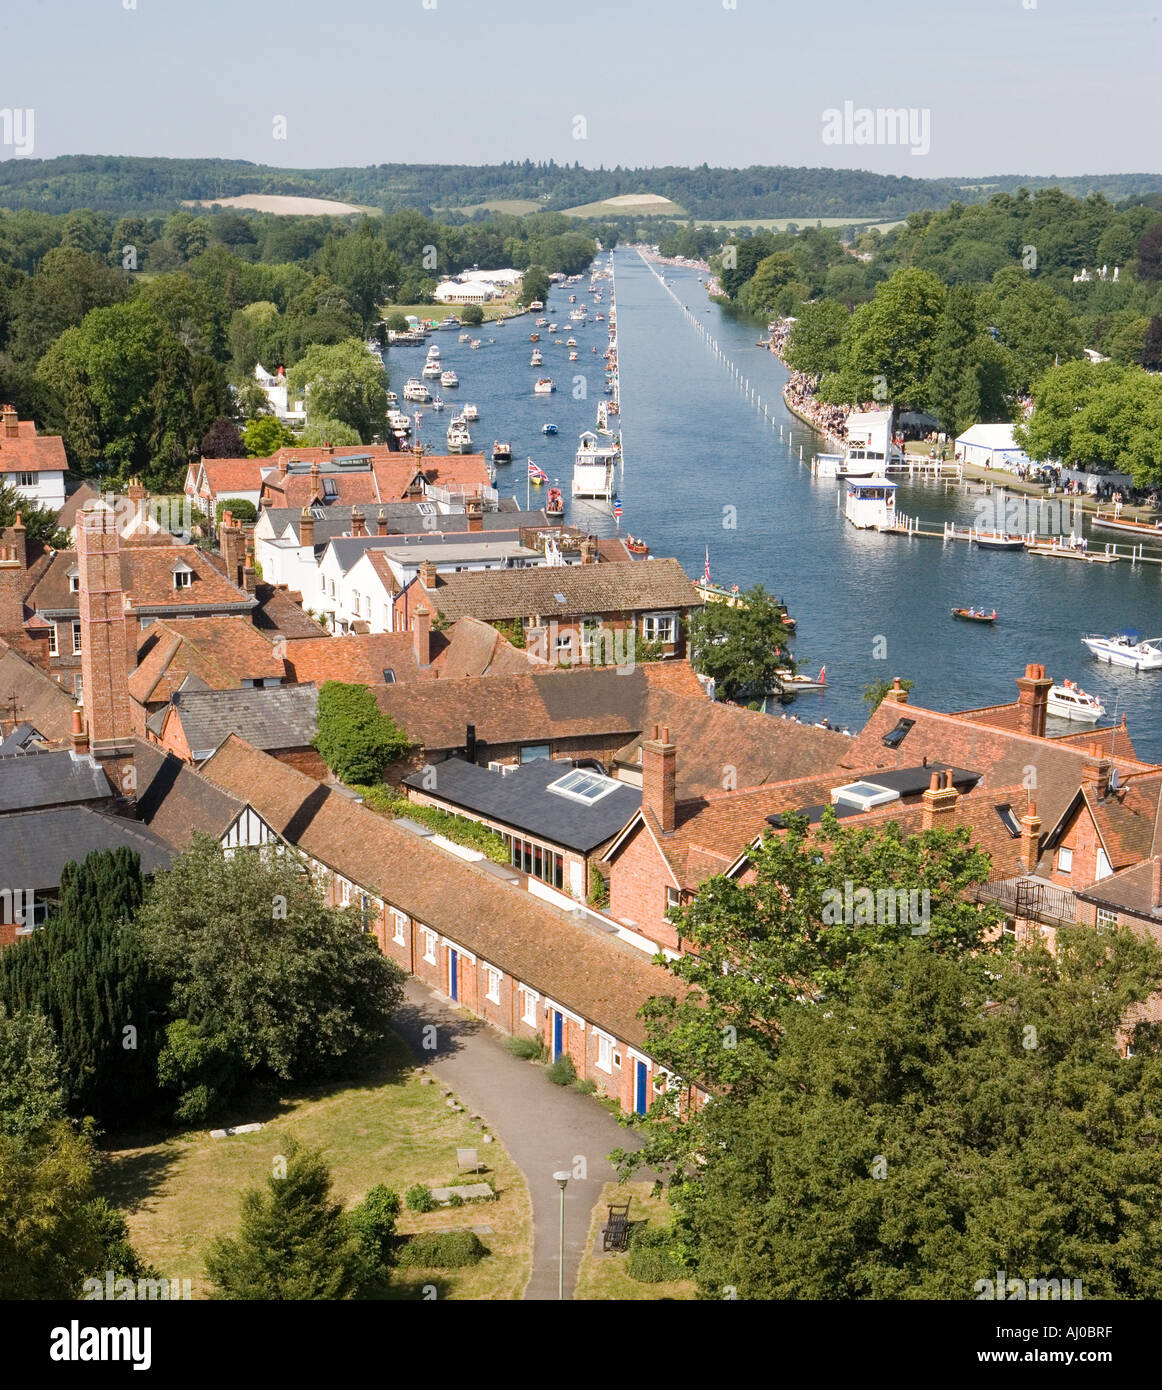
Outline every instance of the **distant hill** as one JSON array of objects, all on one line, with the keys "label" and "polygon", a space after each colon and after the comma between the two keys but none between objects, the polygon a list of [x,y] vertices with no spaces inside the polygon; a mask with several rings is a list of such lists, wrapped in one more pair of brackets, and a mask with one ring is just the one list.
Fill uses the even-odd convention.
[{"label": "distant hill", "polygon": [[67,155],[53,160],[11,159],[0,162],[0,207],[59,213],[82,207],[117,213],[169,213],[188,201],[258,195],[329,199],[390,211],[400,208],[467,208],[518,202],[563,212],[603,204],[603,215],[616,216],[620,207],[639,217],[656,205],[661,216],[674,213],[657,199],[664,199],[697,219],[744,220],[750,218],[898,218],[918,209],[984,201],[998,191],[1055,186],[1077,197],[1100,192],[1112,201],[1162,192],[1162,174],[1101,175],[1066,178],[1030,175],[925,180],[852,170],[755,166],[746,169],[662,167],[643,169],[595,169],[529,161],[480,166],[456,165],[382,164],[361,168],[283,169],[240,161]]}]

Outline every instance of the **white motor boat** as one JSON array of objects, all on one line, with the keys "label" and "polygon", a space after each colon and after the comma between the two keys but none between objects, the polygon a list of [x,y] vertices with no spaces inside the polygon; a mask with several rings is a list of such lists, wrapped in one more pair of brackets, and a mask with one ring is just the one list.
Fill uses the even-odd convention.
[{"label": "white motor boat", "polygon": [[463,406],[461,413],[461,417],[466,421],[474,422],[479,420],[479,412],[477,406],[473,403],[468,403]]},{"label": "white motor boat", "polygon": [[1106,708],[1100,698],[1086,693],[1072,681],[1068,679],[1051,687],[1047,701],[1047,713],[1063,719],[1090,724],[1095,723],[1106,713]]},{"label": "white motor boat", "polygon": [[1097,659],[1138,670],[1162,669],[1162,638],[1145,638],[1141,632],[1135,629],[1123,629],[1111,636],[1092,634],[1083,635],[1082,642]]},{"label": "white motor boat", "polygon": [[472,442],[470,434],[467,427],[458,416],[449,426],[446,435],[446,440],[449,453],[454,454],[463,454],[471,452]]},{"label": "white motor boat", "polygon": [[421,374],[423,378],[434,379],[440,379],[442,372],[442,368],[440,362],[435,359],[425,362]]},{"label": "white motor boat", "polygon": [[427,360],[440,359],[440,350],[438,345],[434,343],[427,348]]},{"label": "white motor boat", "polygon": [[459,386],[459,380],[457,374],[452,370],[444,370],[440,377],[441,386],[445,388],[454,388]]},{"label": "white motor boat", "polygon": [[534,386],[534,393],[539,394],[551,394],[555,388],[552,378],[543,377],[538,379]]},{"label": "white motor boat", "polygon": [[404,400],[425,404],[430,401],[430,394],[427,388],[419,378],[412,378],[406,382],[403,391]]}]

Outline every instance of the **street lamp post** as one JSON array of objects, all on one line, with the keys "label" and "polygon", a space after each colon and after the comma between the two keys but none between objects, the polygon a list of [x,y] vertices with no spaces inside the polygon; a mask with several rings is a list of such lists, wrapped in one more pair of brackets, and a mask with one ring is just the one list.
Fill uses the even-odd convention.
[{"label": "street lamp post", "polygon": [[553,1176],[560,1189],[559,1259],[558,1299],[563,1301],[564,1293],[564,1233],[565,1213],[564,1202],[566,1186],[571,1175],[569,1170],[555,1172]]}]

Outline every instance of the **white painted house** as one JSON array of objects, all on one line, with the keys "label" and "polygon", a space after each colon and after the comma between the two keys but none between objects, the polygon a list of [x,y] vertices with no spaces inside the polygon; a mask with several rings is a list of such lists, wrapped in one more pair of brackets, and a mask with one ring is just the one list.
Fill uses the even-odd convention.
[{"label": "white painted house", "polygon": [[305,398],[294,402],[289,399],[287,379],[284,368],[280,366],[276,374],[272,374],[259,363],[254,370],[255,379],[266,395],[275,416],[282,422],[292,426],[305,424],[307,416]]},{"label": "white painted house", "polygon": [[68,466],[61,436],[38,435],[34,421],[20,421],[13,406],[0,406],[0,483],[9,486],[29,502],[52,511],[59,511],[66,501],[65,476]]}]

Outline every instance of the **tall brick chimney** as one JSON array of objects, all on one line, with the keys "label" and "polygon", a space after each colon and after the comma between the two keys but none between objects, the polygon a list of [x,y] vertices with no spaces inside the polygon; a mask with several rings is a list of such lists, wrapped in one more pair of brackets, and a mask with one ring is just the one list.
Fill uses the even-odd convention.
[{"label": "tall brick chimney", "polygon": [[14,522],[10,530],[10,535],[15,554],[20,563],[22,568],[27,568],[28,562],[27,550],[26,529],[24,525],[21,512],[17,511]]},{"label": "tall brick chimney", "polygon": [[19,423],[16,409],[10,405],[4,405],[0,410],[0,420],[2,424],[3,438],[16,438],[19,434]]},{"label": "tall brick chimney", "polygon": [[1048,695],[1053,683],[1046,675],[1044,665],[1031,663],[1026,666],[1025,675],[1017,679],[1018,695],[1017,731],[1025,734],[1043,738],[1045,733]]},{"label": "tall brick chimney", "polygon": [[352,509],[350,518],[351,528],[351,535],[355,537],[364,537],[368,535],[365,519],[365,515],[359,506],[355,505]]},{"label": "tall brick chimney", "polygon": [[438,576],[436,564],[433,560],[421,560],[418,566],[418,575],[421,586],[426,590],[434,589],[438,583]]},{"label": "tall brick chimney", "polygon": [[643,739],[641,745],[642,767],[642,806],[649,810],[657,820],[663,833],[669,834],[675,830],[676,768],[676,746],[669,741],[669,729],[654,726],[652,739]]},{"label": "tall brick chimney", "polygon": [[243,529],[241,523],[235,520],[230,509],[224,509],[219,529],[219,543],[222,556],[226,566],[226,576],[232,583],[240,585],[242,581],[242,567],[245,542]]},{"label": "tall brick chimney", "polygon": [[25,570],[18,557],[16,548],[7,545],[0,552],[0,636],[11,634],[23,635],[24,609],[23,595],[26,579]]},{"label": "tall brick chimney", "polygon": [[1027,810],[1020,820],[1021,833],[1020,838],[1020,857],[1027,873],[1033,873],[1040,855],[1040,838],[1042,823],[1034,802],[1030,802]]},{"label": "tall brick chimney", "polygon": [[893,678],[893,684],[884,697],[884,703],[894,703],[905,706],[908,702],[908,692],[901,684],[901,680],[898,676]]},{"label": "tall brick chimney", "polygon": [[421,606],[414,611],[411,624],[416,665],[421,669],[427,669],[431,663],[430,643],[431,621],[431,613],[427,607]]},{"label": "tall brick chimney", "polygon": [[123,776],[126,762],[131,768],[133,727],[128,686],[128,656],[126,640],[125,597],[122,588],[119,538],[114,511],[100,505],[80,511],[76,528],[81,644],[82,696],[92,754],[109,763],[109,776],[120,791],[133,791]]},{"label": "tall brick chimney", "polygon": [[467,498],[465,502],[466,522],[466,528],[469,533],[481,532],[483,528],[483,501],[478,498]]},{"label": "tall brick chimney", "polygon": [[247,593],[253,595],[256,590],[257,579],[252,545],[247,544],[245,560],[242,570],[241,585]]},{"label": "tall brick chimney", "polygon": [[313,504],[322,499],[321,484],[320,480],[321,476],[320,466],[317,460],[311,463],[309,472],[310,490],[309,502]]},{"label": "tall brick chimney", "polygon": [[300,545],[304,547],[313,547],[314,541],[315,520],[311,509],[308,505],[302,509],[300,516],[300,526],[299,531]]},{"label": "tall brick chimney", "polygon": [[926,831],[935,828],[943,828],[950,825],[950,817],[955,810],[959,799],[959,793],[952,783],[952,774],[949,769],[942,773],[938,771],[932,773],[929,786],[922,795],[922,830]]},{"label": "tall brick chimney", "polygon": [[1095,756],[1086,760],[1083,766],[1081,780],[1082,788],[1088,791],[1098,801],[1104,800],[1109,792],[1109,785],[1111,765],[1109,758]]},{"label": "tall brick chimney", "polygon": [[582,566],[596,563],[597,553],[597,544],[596,537],[587,534],[580,542],[579,547]]},{"label": "tall brick chimney", "polygon": [[89,754],[89,742],[84,723],[84,712],[79,706],[73,710],[71,738],[73,753],[79,756]]},{"label": "tall brick chimney", "polygon": [[377,513],[376,528],[376,535],[380,537],[388,536],[388,522],[384,508],[381,507]]}]

